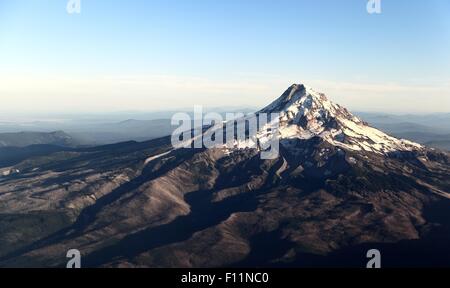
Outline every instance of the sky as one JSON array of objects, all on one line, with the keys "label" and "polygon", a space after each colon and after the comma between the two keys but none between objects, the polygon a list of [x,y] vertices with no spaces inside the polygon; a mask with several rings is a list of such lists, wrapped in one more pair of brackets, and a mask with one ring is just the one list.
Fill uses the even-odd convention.
[{"label": "sky", "polygon": [[0,113],[145,111],[185,108],[196,105],[213,106],[240,106],[263,107],[277,97],[293,83],[303,83],[327,94],[330,99],[355,111],[371,111],[395,113],[417,113],[450,112],[450,0],[381,0],[381,14],[369,14],[366,8],[367,0],[194,0],[81,0],[81,13],[69,14],[66,9],[68,0],[0,0]]}]

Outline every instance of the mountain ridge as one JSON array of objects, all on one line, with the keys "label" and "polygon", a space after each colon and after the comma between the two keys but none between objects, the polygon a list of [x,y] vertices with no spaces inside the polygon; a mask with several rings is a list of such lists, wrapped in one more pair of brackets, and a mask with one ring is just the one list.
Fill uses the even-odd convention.
[{"label": "mountain ridge", "polygon": [[77,142],[68,134],[63,131],[43,132],[29,132],[21,131],[23,132],[11,133],[0,133],[0,147],[26,147],[26,146],[42,144],[49,145],[55,145],[67,147],[73,147],[77,145]]},{"label": "mountain ridge", "polygon": [[293,84],[284,92],[282,96],[260,111],[264,113],[272,113],[276,112],[281,113],[280,118],[280,139],[301,138],[305,139],[317,136],[334,145],[347,149],[372,151],[378,153],[386,153],[400,150],[404,151],[419,150],[423,148],[421,145],[407,140],[394,138],[377,129],[371,127],[365,122],[351,113],[345,108],[328,100],[325,94],[314,91],[313,89],[302,84]]}]

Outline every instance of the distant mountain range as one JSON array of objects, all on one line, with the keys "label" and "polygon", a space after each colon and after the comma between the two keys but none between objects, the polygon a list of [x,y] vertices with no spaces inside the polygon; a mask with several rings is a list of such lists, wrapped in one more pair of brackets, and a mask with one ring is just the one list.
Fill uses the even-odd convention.
[{"label": "distant mountain range", "polygon": [[[70,116],[61,116],[58,121],[54,120],[23,122],[0,122],[0,136],[4,133],[11,133],[15,134],[22,131],[39,133],[27,133],[28,139],[15,137],[18,141],[13,142],[7,141],[3,145],[21,147],[48,141],[40,141],[41,134],[53,132],[59,130],[72,138],[70,145],[77,145],[90,146],[110,144],[126,141],[146,141],[171,134],[175,127],[171,126],[170,118],[177,111],[162,111],[160,112],[138,113],[123,113],[107,115],[91,116],[74,115]],[[371,125],[398,138],[403,138],[440,149],[450,150],[450,114],[439,113],[426,115],[394,115],[379,113],[361,113],[355,114]],[[238,109],[234,106],[227,109],[222,107],[207,110],[220,113],[231,112],[238,112],[249,113],[258,110],[253,108]],[[34,134],[36,139],[32,140]],[[23,143],[20,139],[24,139]]]},{"label": "distant mountain range", "polygon": [[[279,113],[280,129],[275,132],[280,144],[280,156],[271,160],[261,159],[261,146],[242,149],[238,140],[212,149],[191,149],[173,148],[169,136],[144,142],[128,142],[96,147],[69,149],[28,159],[0,170],[0,267],[64,267],[67,249],[80,249],[84,267],[297,267],[364,266],[366,249],[377,248],[383,250],[383,266],[450,266],[450,177],[450,154],[406,140],[395,138],[373,127],[341,106],[332,102],[323,94],[301,84],[291,86],[277,99],[258,113]],[[262,140],[266,134],[250,135]]]},{"label": "distant mountain range", "polygon": [[376,127],[391,134],[396,137],[408,139],[428,146],[450,151],[450,114],[446,114],[442,113],[426,115],[394,115],[375,113],[357,113],[360,117],[375,127]]},{"label": "distant mountain range", "polygon": [[[89,146],[111,144],[126,141],[144,141],[170,135],[175,127],[171,126],[171,118],[175,113],[180,112],[192,113],[188,108],[180,111],[167,111],[143,113],[136,112],[103,114],[95,115],[59,115],[56,120],[52,119],[34,120],[32,121],[28,120],[0,122],[0,133],[15,133],[23,131],[31,132],[48,133],[56,131],[63,131],[75,139],[78,145]],[[249,108],[223,107],[205,109],[205,112],[216,112],[222,114],[229,112],[237,112],[248,113],[253,111]],[[30,145],[30,141],[20,144],[20,147]]]},{"label": "distant mountain range", "polygon": [[69,149],[78,146],[79,142],[69,135],[61,131],[54,132],[29,132],[7,133],[0,133],[0,168],[10,166],[19,163],[24,160],[33,157],[46,155],[50,153]]},{"label": "distant mountain range", "polygon": [[24,147],[32,145],[42,144],[46,144],[67,147],[72,147],[78,144],[71,136],[62,131],[58,131],[54,132],[47,133],[43,132],[29,132],[7,133],[0,133],[0,147]]}]

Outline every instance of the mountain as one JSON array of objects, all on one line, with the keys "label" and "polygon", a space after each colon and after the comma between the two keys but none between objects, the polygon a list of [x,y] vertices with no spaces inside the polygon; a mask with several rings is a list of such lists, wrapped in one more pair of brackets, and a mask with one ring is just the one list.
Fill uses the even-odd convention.
[{"label": "mountain", "polygon": [[281,97],[260,112],[269,113],[281,113],[280,120],[281,124],[280,133],[280,140],[286,142],[292,139],[303,139],[307,140],[312,138],[317,137],[332,145],[343,149],[355,151],[367,151],[377,153],[385,153],[403,151],[421,150],[421,146],[415,143],[405,140],[400,140],[390,136],[370,126],[352,114],[346,109],[328,100],[324,94],[316,92],[310,88],[307,88],[303,85],[292,85]]},{"label": "mountain", "polygon": [[30,158],[49,155],[49,154],[62,151],[70,151],[72,148],[53,145],[41,144],[32,145],[24,147],[0,147],[0,168],[2,168],[15,165],[21,162]]},{"label": "mountain", "polygon": [[19,163],[31,157],[44,156],[56,152],[70,150],[78,145],[79,142],[63,131],[57,131],[48,133],[42,132],[31,132],[9,133],[0,133],[0,168],[11,166]]},{"label": "mountain", "polygon": [[0,133],[0,147],[24,147],[32,145],[45,144],[61,146],[66,147],[71,147],[77,145],[76,141],[69,135],[61,131],[56,131],[48,133],[42,132],[31,132],[9,133]]},{"label": "mountain", "polygon": [[[342,107],[328,100],[325,95],[301,84],[292,86],[276,100],[258,113],[279,113],[279,130],[271,131],[280,142],[279,156],[274,159],[262,159],[260,146],[243,149],[238,140],[212,149],[180,149],[172,147],[169,136],[145,142],[127,142],[104,146],[63,151],[28,159],[7,169],[15,172],[0,179],[0,267],[64,267],[66,260],[65,255],[70,248],[82,251],[82,265],[90,267],[221,267],[266,266],[275,267],[348,266],[365,267],[367,249],[378,248],[383,252],[383,266],[450,266],[450,250],[447,243],[450,238],[450,153],[428,148],[407,140],[398,139],[372,127]],[[262,140],[268,135],[259,132],[250,136]],[[205,135],[218,127],[204,128]]]}]

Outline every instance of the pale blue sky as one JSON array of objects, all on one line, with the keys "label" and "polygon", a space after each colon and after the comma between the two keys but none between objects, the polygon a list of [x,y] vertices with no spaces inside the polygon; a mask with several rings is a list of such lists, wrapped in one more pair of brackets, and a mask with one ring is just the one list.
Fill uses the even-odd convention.
[{"label": "pale blue sky", "polygon": [[382,0],[382,14],[370,16],[366,10],[366,0],[220,0],[122,0],[81,0],[81,14],[66,14],[66,0],[0,0],[0,96],[2,100],[1,111],[57,110],[88,111],[148,110],[192,106],[196,104],[211,106],[224,106],[242,105],[261,106],[269,102],[293,82],[304,82],[317,90],[327,93],[330,98],[355,110],[399,112],[450,112],[450,0]]}]

